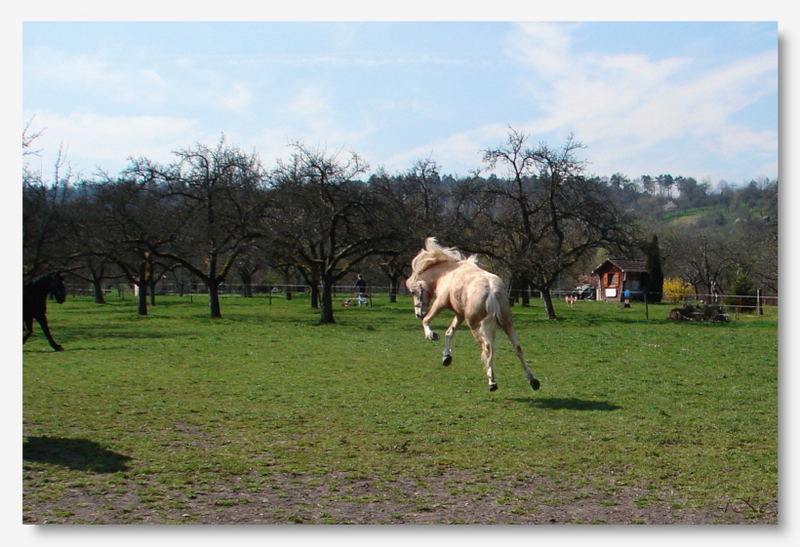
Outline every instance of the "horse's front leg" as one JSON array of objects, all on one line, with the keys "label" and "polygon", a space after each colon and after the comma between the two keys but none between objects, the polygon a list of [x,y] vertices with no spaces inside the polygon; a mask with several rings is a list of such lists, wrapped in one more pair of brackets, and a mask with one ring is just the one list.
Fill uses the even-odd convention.
[{"label": "horse's front leg", "polygon": [[443,360],[442,365],[446,366],[450,365],[452,361],[451,348],[452,340],[454,333],[458,326],[461,321],[461,319],[457,314],[453,319],[450,325],[445,334],[445,341],[443,355]]},{"label": "horse's front leg", "polygon": [[32,333],[33,325],[33,318],[27,318],[23,320],[23,327],[26,331],[23,335],[23,346]]},{"label": "horse's front leg", "polygon": [[46,316],[42,316],[37,319],[48,341],[52,348],[56,351],[62,351],[65,349],[57,343],[56,343],[50,332]]},{"label": "horse's front leg", "polygon": [[431,321],[443,310],[445,306],[439,303],[438,298],[422,320],[423,331],[427,340],[433,341],[437,341],[439,338],[438,334],[433,331],[430,326]]}]

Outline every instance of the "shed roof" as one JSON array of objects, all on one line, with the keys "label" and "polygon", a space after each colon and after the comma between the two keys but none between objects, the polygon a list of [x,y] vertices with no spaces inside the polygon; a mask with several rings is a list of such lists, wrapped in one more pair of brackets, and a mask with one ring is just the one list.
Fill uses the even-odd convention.
[{"label": "shed roof", "polygon": [[615,266],[624,272],[646,272],[646,261],[641,259],[609,258],[591,272],[595,273],[604,268],[608,264]]}]

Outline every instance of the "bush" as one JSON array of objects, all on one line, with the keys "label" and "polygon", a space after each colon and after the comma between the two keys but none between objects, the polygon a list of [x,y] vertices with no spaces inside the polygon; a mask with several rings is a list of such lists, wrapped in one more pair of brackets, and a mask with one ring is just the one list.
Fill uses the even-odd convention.
[{"label": "bush", "polygon": [[742,299],[743,296],[755,296],[756,291],[748,276],[745,274],[739,274],[733,284],[730,290],[731,295],[725,299],[725,303],[730,306],[734,306],[738,307],[740,311],[749,307],[752,303],[751,299]]},{"label": "bush", "polygon": [[668,278],[663,281],[663,290],[664,298],[674,303],[677,303],[687,298],[693,292],[693,286],[680,278]]}]

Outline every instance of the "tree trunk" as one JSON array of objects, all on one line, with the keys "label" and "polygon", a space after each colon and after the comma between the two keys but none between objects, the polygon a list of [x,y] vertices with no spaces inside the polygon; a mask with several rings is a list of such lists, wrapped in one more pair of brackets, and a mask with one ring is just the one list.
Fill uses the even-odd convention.
[{"label": "tree trunk", "polygon": [[146,262],[142,262],[139,269],[139,274],[137,282],[138,292],[138,314],[143,316],[147,315],[147,273],[147,266]]},{"label": "tree trunk", "polygon": [[150,301],[150,305],[153,306],[156,304],[156,284],[158,280],[155,274],[155,265],[152,260],[152,257],[148,257],[147,264],[147,273],[146,280],[148,287],[148,293]]},{"label": "tree trunk", "polygon": [[320,294],[319,283],[310,283],[311,293],[310,297],[311,299],[311,309],[319,309]]},{"label": "tree trunk", "polygon": [[398,283],[398,276],[390,276],[389,299],[390,303],[397,303]]},{"label": "tree trunk", "polygon": [[239,274],[242,285],[241,295],[246,298],[251,298],[253,295],[252,285],[252,281],[253,275],[248,271],[240,270]]},{"label": "tree trunk", "polygon": [[509,297],[509,302],[512,307],[518,302],[520,300],[523,307],[529,307],[530,301],[529,283],[526,278],[518,275],[511,278],[511,289]]},{"label": "tree trunk", "polygon": [[147,302],[147,284],[141,282],[137,284],[138,290],[138,314],[144,316],[148,315]]},{"label": "tree trunk", "polygon": [[320,324],[331,324],[335,323],[333,311],[333,279],[328,273],[322,276],[322,284],[320,312]]},{"label": "tree trunk", "polygon": [[98,278],[93,277],[92,281],[94,296],[94,302],[98,304],[103,304],[105,303],[104,299],[104,295],[102,287],[102,280]]},{"label": "tree trunk", "polygon": [[219,289],[220,281],[214,280],[208,280],[207,283],[210,317],[215,319],[222,318],[219,296]]},{"label": "tree trunk", "polygon": [[541,289],[541,292],[544,303],[544,305],[548,319],[555,319],[557,318],[553,304],[552,299],[550,292],[549,287]]},{"label": "tree trunk", "polygon": [[516,303],[517,296],[516,291],[516,277],[512,276],[510,280],[509,292],[508,297],[510,307],[514,307]]}]

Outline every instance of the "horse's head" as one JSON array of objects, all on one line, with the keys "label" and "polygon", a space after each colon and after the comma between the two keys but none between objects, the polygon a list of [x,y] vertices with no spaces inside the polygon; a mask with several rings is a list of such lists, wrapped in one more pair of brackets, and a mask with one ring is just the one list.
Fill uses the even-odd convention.
[{"label": "horse's head", "polygon": [[50,292],[54,297],[57,303],[61,304],[65,301],[66,297],[66,290],[63,281],[63,276],[57,272],[50,275]]},{"label": "horse's head", "polygon": [[424,318],[433,295],[427,282],[423,281],[415,275],[413,275],[407,280],[406,284],[407,288],[412,295],[415,315],[420,320]]}]

